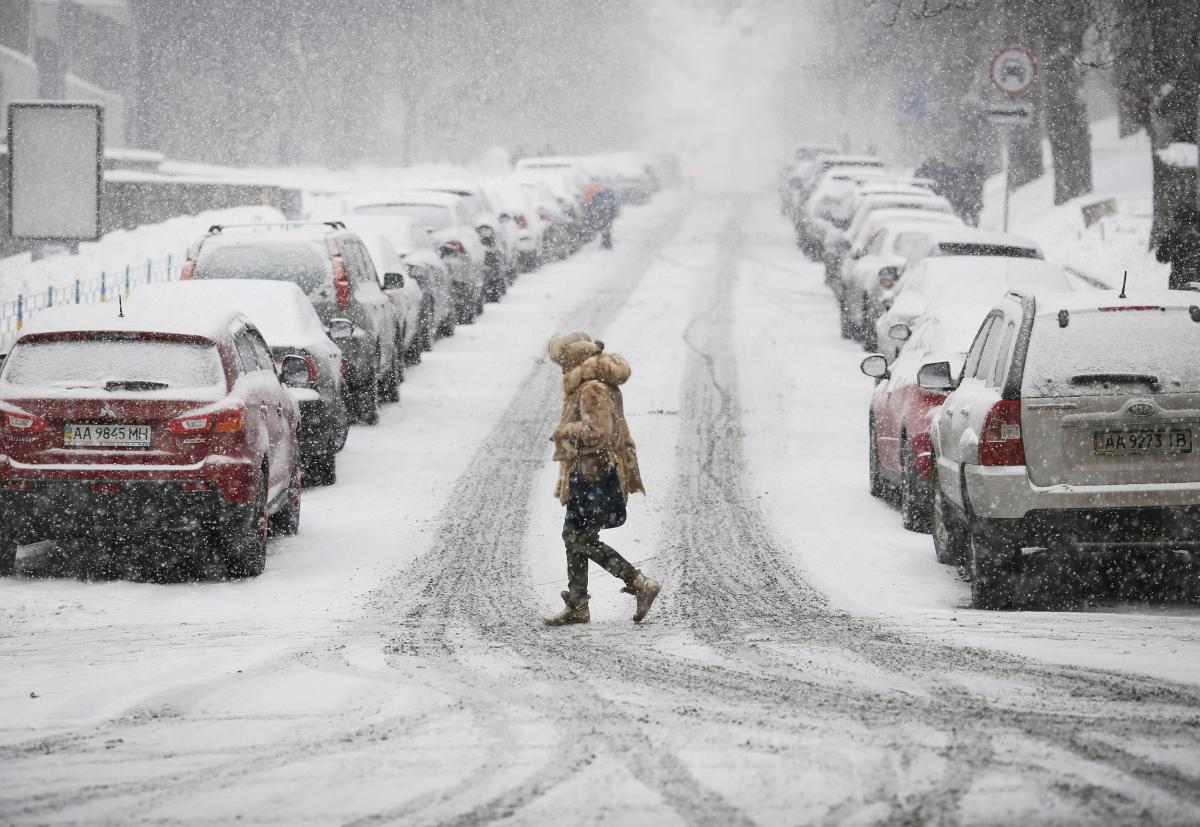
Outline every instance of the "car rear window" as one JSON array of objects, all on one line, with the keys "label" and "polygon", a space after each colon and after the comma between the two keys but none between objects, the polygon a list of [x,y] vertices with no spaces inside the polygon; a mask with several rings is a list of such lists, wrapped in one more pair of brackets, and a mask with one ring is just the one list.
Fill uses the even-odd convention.
[{"label": "car rear window", "polygon": [[376,215],[402,215],[410,217],[417,223],[424,227],[435,230],[440,230],[450,226],[452,222],[452,211],[447,207],[424,204],[387,204],[385,205],[371,205],[359,207],[354,210],[355,214]]},{"label": "car rear window", "polygon": [[294,282],[308,294],[324,286],[331,269],[328,257],[318,245],[306,242],[273,242],[203,245],[193,275],[197,279],[253,279]]},{"label": "car rear window", "polygon": [[18,343],[5,361],[0,383],[26,388],[84,389],[117,392],[192,389],[212,389],[224,386],[224,371],[215,345],[189,342],[126,337],[31,341]]},{"label": "car rear window", "polygon": [[1043,256],[1038,249],[1009,245],[968,243],[958,243],[944,242],[937,245],[937,255],[946,256],[979,256],[1017,258],[1036,259],[1042,260]]},{"label": "car rear window", "polygon": [[[1036,396],[1095,396],[1134,392],[1200,392],[1200,323],[1193,322],[1185,309],[1114,311],[1071,312],[1066,326],[1061,328],[1055,316],[1038,317],[1032,331],[1023,381],[1026,394]],[[1156,388],[1143,380],[1128,377],[1154,377],[1158,383]]]}]

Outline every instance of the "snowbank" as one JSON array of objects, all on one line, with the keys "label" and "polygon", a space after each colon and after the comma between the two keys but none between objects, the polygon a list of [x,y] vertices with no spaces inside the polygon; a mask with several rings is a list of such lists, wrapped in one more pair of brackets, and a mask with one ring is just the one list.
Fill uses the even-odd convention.
[{"label": "snowbank", "polygon": [[189,245],[212,224],[284,220],[283,214],[271,207],[255,206],[211,211],[127,230],[113,231],[95,242],[81,242],[79,255],[56,255],[34,262],[28,253],[0,259],[0,353],[6,352],[22,324],[47,306],[111,300],[145,283],[169,280],[176,277]]},{"label": "snowbank", "polygon": [[[1165,289],[1170,266],[1158,263],[1148,245],[1152,220],[1152,158],[1149,138],[1142,132],[1120,139],[1115,117],[1091,123],[1095,191],[1056,207],[1053,202],[1053,177],[1050,173],[1012,193],[1009,230],[1036,238],[1042,245],[1048,257],[1098,286],[1119,288],[1126,270],[1129,275],[1129,286],[1136,289]],[[988,181],[981,227],[1000,229],[1003,193],[1000,175]],[[1089,227],[1085,225],[1083,207],[1112,199],[1117,211],[1098,220]],[[1049,145],[1045,149],[1049,169]]]}]

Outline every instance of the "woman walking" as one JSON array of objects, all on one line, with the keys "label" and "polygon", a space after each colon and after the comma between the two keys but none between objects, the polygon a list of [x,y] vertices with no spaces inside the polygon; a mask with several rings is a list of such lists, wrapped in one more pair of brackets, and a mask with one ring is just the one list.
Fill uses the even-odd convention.
[{"label": "woman walking", "polygon": [[639,622],[646,616],[659,592],[660,584],[642,573],[599,538],[599,530],[623,524],[629,494],[644,493],[634,443],[625,420],[620,386],[630,378],[631,368],[622,356],[604,352],[604,344],[579,331],[552,338],[549,344],[549,358],[563,369],[563,404],[560,422],[551,438],[556,447],[553,459],[561,464],[555,495],[568,508],[563,533],[567,559],[568,589],[560,593],[566,605],[562,612],[544,620],[549,626],[589,623],[588,564],[590,559],[626,583],[622,591],[633,595],[638,603],[632,620]]}]

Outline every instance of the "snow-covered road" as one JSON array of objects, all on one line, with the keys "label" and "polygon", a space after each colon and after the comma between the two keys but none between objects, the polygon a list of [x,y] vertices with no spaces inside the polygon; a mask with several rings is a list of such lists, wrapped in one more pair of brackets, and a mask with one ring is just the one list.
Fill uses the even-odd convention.
[{"label": "snow-covered road", "polygon": [[[622,215],[613,252],[593,249],[521,279],[504,300],[425,357],[377,428],[354,430],[334,488],[306,492],[301,535],[273,541],[266,574],[252,582],[163,584],[36,576],[52,565],[52,553],[26,553],[20,577],[0,581],[0,822],[368,823],[665,824],[1195,822],[1200,820],[1200,617],[1190,607],[1126,604],[1107,612],[999,614],[966,610],[967,586],[934,560],[928,537],[903,532],[896,513],[867,495],[864,454],[867,380],[856,372],[861,353],[837,336],[836,311],[817,266],[803,261],[768,197],[671,194]],[[583,326],[632,361],[626,406],[650,493],[606,539],[665,582],[651,618],[635,627],[619,583],[593,568],[591,626],[547,630],[539,617],[555,608],[565,578],[548,438],[558,413],[559,381],[543,353],[551,333]]]}]

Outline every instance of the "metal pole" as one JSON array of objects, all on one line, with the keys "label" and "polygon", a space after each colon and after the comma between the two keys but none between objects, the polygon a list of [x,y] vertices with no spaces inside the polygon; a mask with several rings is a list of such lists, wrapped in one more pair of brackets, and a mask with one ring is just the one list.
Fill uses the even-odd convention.
[{"label": "metal pole", "polygon": [[1004,126],[1000,127],[1001,137],[1002,171],[1004,186],[1002,231],[1008,232],[1009,224],[1011,185],[1009,163],[1009,144],[1011,133],[1010,127]]}]

